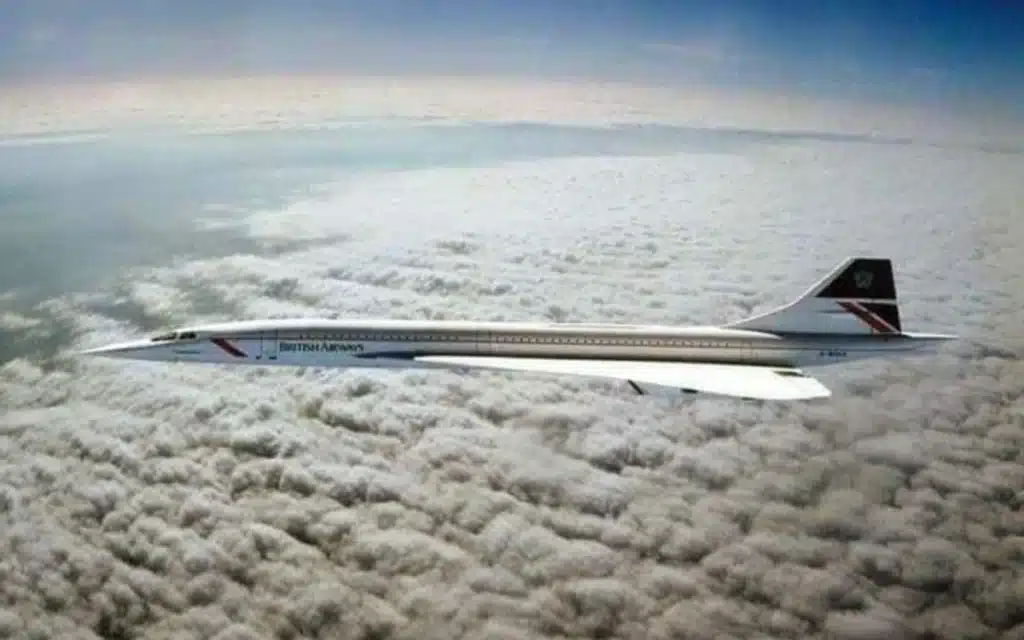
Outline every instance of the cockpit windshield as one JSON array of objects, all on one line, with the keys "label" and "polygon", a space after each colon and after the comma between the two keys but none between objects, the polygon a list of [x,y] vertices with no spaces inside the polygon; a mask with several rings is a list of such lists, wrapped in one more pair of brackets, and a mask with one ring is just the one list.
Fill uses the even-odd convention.
[{"label": "cockpit windshield", "polygon": [[193,331],[182,331],[180,332],[170,332],[157,335],[151,338],[151,342],[159,342],[181,340],[193,340],[197,339],[197,334]]}]

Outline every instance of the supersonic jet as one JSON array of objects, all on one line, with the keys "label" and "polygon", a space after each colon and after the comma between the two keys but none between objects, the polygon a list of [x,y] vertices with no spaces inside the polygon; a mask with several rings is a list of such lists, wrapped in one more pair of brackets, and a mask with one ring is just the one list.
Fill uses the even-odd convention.
[{"label": "supersonic jet", "polygon": [[184,327],[142,340],[90,349],[83,354],[144,361],[341,368],[442,368],[462,371],[476,369],[595,377],[625,381],[637,392],[705,394],[757,400],[796,401],[830,397],[830,390],[802,369],[868,358],[911,354],[957,337],[952,335],[907,332],[902,329],[891,260],[856,256],[845,260],[795,301],[772,311],[720,327],[710,326],[678,327],[649,325],[376,320],[282,319],[232,322]]}]

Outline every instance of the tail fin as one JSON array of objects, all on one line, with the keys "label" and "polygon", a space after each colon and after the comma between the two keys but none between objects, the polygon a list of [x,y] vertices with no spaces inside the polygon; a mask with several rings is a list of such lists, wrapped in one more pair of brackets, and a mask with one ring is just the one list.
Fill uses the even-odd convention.
[{"label": "tail fin", "polygon": [[902,332],[892,265],[889,259],[855,257],[846,259],[795,301],[776,310],[729,325],[733,328],[775,332],[830,334],[898,334]]}]

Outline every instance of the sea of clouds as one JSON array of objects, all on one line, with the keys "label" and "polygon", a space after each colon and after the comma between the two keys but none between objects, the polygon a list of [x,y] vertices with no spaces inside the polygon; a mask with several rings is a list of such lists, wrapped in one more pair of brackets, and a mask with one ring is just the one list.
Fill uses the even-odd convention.
[{"label": "sea of clouds", "polygon": [[1024,348],[1019,340],[1024,313],[1022,156],[905,144],[768,140],[738,152],[683,153],[664,157],[550,159],[491,167],[393,172],[326,186],[302,203],[225,222],[276,249],[133,270],[109,286],[0,316],[9,337],[59,338],[67,349],[99,344],[186,322],[276,316],[526,319],[670,323],[725,322],[784,303],[849,254],[893,257],[906,328],[958,332],[968,338],[935,356],[823,370],[836,396],[824,403],[784,405],[637,398],[623,384],[522,375],[256,369],[136,364],[70,357],[17,358],[0,368],[0,637],[25,638],[714,638],[1024,638]]}]

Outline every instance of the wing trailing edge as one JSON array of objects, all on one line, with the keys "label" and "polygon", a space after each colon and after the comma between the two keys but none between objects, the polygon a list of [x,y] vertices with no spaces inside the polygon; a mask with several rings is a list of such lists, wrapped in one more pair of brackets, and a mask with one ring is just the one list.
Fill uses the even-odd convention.
[{"label": "wing trailing edge", "polygon": [[817,399],[831,397],[831,391],[816,379],[795,368],[725,364],[639,361],[491,357],[487,356],[420,356],[415,359],[424,364],[456,369],[478,369],[498,371],[580,376],[620,380],[633,383],[634,389],[651,386],[689,393],[697,393],[758,400],[788,401]]}]

